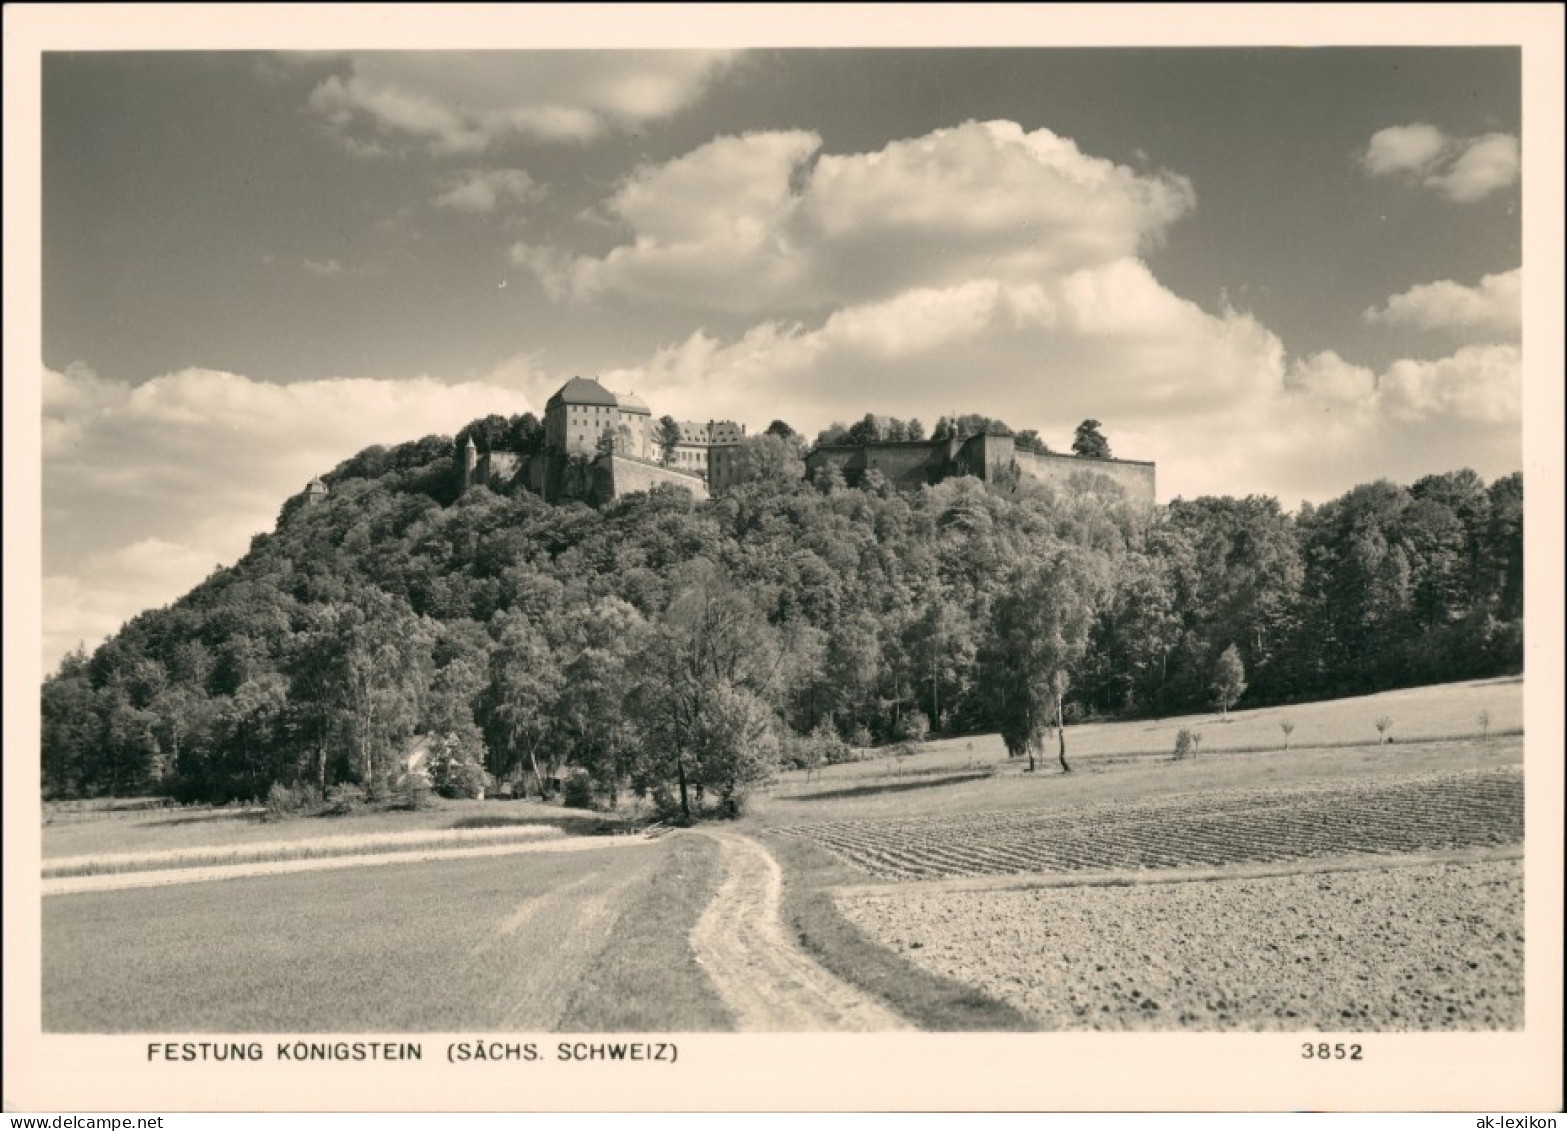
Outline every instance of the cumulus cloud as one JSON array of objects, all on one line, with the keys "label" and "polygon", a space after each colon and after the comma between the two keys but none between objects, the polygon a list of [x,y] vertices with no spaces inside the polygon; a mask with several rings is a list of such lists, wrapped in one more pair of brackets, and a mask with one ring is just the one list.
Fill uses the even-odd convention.
[{"label": "cumulus cloud", "polygon": [[476,416],[532,411],[532,398],[519,390],[527,364],[515,358],[502,376],[456,384],[425,377],[410,380],[333,379],[278,385],[220,371],[187,368],[135,387],[102,378],[82,367],[43,372],[43,428],[45,663],[51,665],[79,640],[94,644],[141,608],[169,603],[218,564],[237,560],[254,534],[271,529],[284,500],[302,490],[308,480],[371,444],[404,442],[431,432],[451,433]]},{"label": "cumulus cloud", "polygon": [[1439,159],[1448,143],[1442,131],[1426,123],[1386,128],[1373,135],[1362,157],[1364,167],[1372,176],[1387,176],[1409,173],[1423,174]]},{"label": "cumulus cloud", "polygon": [[543,191],[524,170],[511,168],[493,169],[470,168],[443,179],[432,203],[438,208],[475,213],[489,213],[506,204],[525,204],[542,196]]},{"label": "cumulus cloud", "polygon": [[1469,287],[1448,279],[1420,285],[1388,299],[1384,306],[1370,308],[1364,312],[1364,320],[1371,324],[1412,326],[1420,329],[1517,337],[1521,326],[1521,268],[1507,272],[1484,276],[1476,287]]},{"label": "cumulus cloud", "polygon": [[873,406],[904,413],[914,406],[964,401],[962,408],[1043,425],[1045,418],[1139,412],[1196,416],[1220,406],[1251,400],[1259,386],[1259,367],[1276,369],[1280,352],[1276,338],[1246,315],[1211,316],[1165,289],[1137,260],[1122,260],[1043,284],[973,280],[945,288],[918,288],[884,300],[844,307],[813,329],[796,322],[765,321],[727,345],[702,332],[657,353],[646,365],[610,373],[606,379],[648,390],[680,412],[724,412],[744,417],[759,403],[800,418],[861,415]]},{"label": "cumulus cloud", "polygon": [[1451,138],[1433,125],[1419,123],[1385,128],[1373,135],[1359,160],[1366,173],[1375,177],[1396,177],[1431,188],[1455,203],[1472,203],[1516,182],[1519,171],[1519,144],[1516,136],[1496,132],[1473,138]]},{"label": "cumulus cloud", "polygon": [[1406,359],[1395,362],[1381,378],[1378,391],[1388,413],[1398,420],[1416,422],[1443,419],[1485,425],[1509,425],[1517,429],[1521,420],[1520,350],[1514,345],[1466,346],[1450,357],[1432,361]]},{"label": "cumulus cloud", "polygon": [[45,611],[43,648],[45,671],[50,670],[64,654],[81,645],[90,648],[116,631],[131,613],[162,606],[193,587],[221,563],[218,557],[195,547],[150,537],[112,550],[87,555],[69,572],[44,576],[41,594]]},{"label": "cumulus cloud", "polygon": [[974,280],[946,288],[918,288],[885,300],[846,306],[815,326],[767,319],[728,341],[700,331],[638,364],[603,375],[612,387],[636,387],[661,413],[762,422],[779,416],[810,433],[834,419],[851,421],[871,410],[918,416],[945,411],[987,413],[1020,428],[1037,428],[1057,450],[1067,450],[1075,423],[1090,416],[1103,422],[1118,456],[1157,461],[1160,496],[1262,493],[1277,495],[1290,505],[1340,492],[1357,482],[1386,476],[1409,481],[1423,474],[1468,465],[1491,477],[1517,468],[1520,455],[1519,354],[1513,346],[1468,347],[1436,361],[1402,360],[1378,372],[1328,352],[1292,361],[1275,335],[1250,316],[1231,311],[1211,315],[1169,291],[1137,260],[1125,259],[1045,282]]},{"label": "cumulus cloud", "polygon": [[695,101],[714,78],[734,63],[734,53],[709,51],[550,51],[546,52],[372,52],[352,54],[311,92],[309,107],[338,134],[353,152],[376,156],[401,143],[419,144],[438,154],[474,154],[515,138],[567,143],[591,141],[614,129],[627,129],[672,115]]},{"label": "cumulus cloud", "polygon": [[636,299],[746,312],[780,308],[802,310],[887,297],[915,287],[949,287],[971,279],[1037,280],[1114,262],[1160,241],[1169,225],[1194,207],[1195,195],[1188,179],[1171,173],[1142,174],[1081,152],[1073,142],[1044,129],[1028,132],[1014,122],[964,123],[860,154],[823,154],[819,135],[802,131],[778,131],[719,138],[670,162],[638,168],[604,205],[604,211],[627,227],[630,239],[601,258],[564,256],[547,248],[518,244],[512,258],[533,268],[551,292],[581,298],[613,291]]},{"label": "cumulus cloud", "polygon": [[1428,175],[1425,182],[1455,202],[1467,203],[1479,200],[1496,190],[1512,184],[1518,179],[1520,154],[1518,139],[1510,135],[1495,133],[1463,143],[1456,157],[1441,170]]}]

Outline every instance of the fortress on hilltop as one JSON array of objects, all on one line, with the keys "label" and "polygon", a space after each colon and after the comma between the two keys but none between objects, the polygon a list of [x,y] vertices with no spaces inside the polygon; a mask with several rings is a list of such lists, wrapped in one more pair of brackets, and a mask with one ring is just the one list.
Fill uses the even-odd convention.
[{"label": "fortress on hilltop", "polygon": [[897,489],[915,489],[961,475],[971,475],[987,481],[1003,481],[1013,474],[1066,490],[1081,490],[1086,484],[1085,477],[1105,477],[1120,487],[1129,500],[1151,506],[1155,498],[1155,464],[1151,462],[1037,453],[1018,449],[1012,436],[982,433],[965,438],[907,441],[876,441],[818,446],[805,457],[807,472],[813,477],[830,468],[837,469],[848,486],[859,486],[871,471],[878,472]]},{"label": "fortress on hilltop", "polygon": [[[461,492],[477,485],[507,486],[519,482],[552,503],[573,497],[597,504],[663,483],[683,486],[701,500],[738,482],[745,427],[732,421],[678,421],[679,440],[665,453],[650,407],[633,393],[615,394],[593,379],[573,377],[546,401],[540,450],[527,453],[500,450],[480,451],[471,434],[454,457]],[[1019,449],[1011,436],[985,433],[964,437],[818,445],[804,457],[808,477],[837,473],[848,486],[860,486],[873,471],[897,488],[913,490],[964,474],[995,482],[1019,475],[1068,491],[1090,490],[1099,479],[1113,482],[1131,501],[1151,506],[1155,497],[1155,466],[1152,462],[1036,453]]]},{"label": "fortress on hilltop", "polygon": [[500,450],[480,451],[471,436],[457,454],[461,491],[478,484],[505,485],[519,481],[551,503],[574,497],[597,504],[663,483],[677,484],[702,499],[735,481],[737,447],[745,437],[745,427],[732,421],[678,422],[680,437],[665,460],[650,407],[633,393],[616,394],[592,378],[573,377],[547,400],[543,422],[542,450],[528,455]]}]

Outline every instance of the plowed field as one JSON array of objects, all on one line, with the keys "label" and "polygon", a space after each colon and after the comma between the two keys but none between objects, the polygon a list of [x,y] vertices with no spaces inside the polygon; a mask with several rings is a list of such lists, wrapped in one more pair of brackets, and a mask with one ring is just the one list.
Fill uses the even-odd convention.
[{"label": "plowed field", "polygon": [[1122,886],[1079,886],[958,891],[945,885],[900,885],[840,894],[839,908],[861,931],[923,969],[972,985],[1022,1011],[1047,1030],[1415,1031],[1517,1029],[1523,1025],[1523,875],[1518,860],[1479,860],[1469,863],[1419,863],[1188,882],[1143,882]]},{"label": "plowed field", "polygon": [[1393,855],[1520,843],[1523,832],[1523,782],[1520,768],[1503,768],[1436,774],[1376,784],[1334,784],[1184,794],[1137,802],[1101,804],[1066,813],[1055,809],[798,824],[775,831],[812,840],[873,877],[896,880],[925,880],[943,877],[1088,870],[1101,871],[1218,866],[1364,854]]}]

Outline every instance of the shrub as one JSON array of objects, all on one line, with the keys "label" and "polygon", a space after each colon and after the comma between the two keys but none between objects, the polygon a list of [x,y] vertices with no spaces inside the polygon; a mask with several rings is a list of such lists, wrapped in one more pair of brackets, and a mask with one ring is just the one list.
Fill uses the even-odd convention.
[{"label": "shrub", "polygon": [[404,775],[397,788],[397,797],[396,804],[398,808],[414,811],[421,811],[432,807],[434,803],[434,795],[428,778],[421,772],[411,772]]},{"label": "shrub", "polygon": [[594,804],[594,789],[591,777],[585,769],[573,768],[566,776],[563,787],[563,804],[568,808],[591,809]]},{"label": "shrub", "polygon": [[1177,734],[1173,758],[1179,760],[1195,756],[1201,744],[1202,736],[1200,732],[1183,727]]},{"label": "shrub", "polygon": [[321,795],[313,785],[290,787],[275,781],[268,791],[265,803],[266,809],[264,819],[270,821],[281,820],[317,810],[321,804]]},{"label": "shrub", "polygon": [[473,762],[452,760],[439,766],[435,775],[435,790],[443,797],[458,799],[476,799],[484,796],[490,778],[482,766]]},{"label": "shrub", "polygon": [[679,798],[673,789],[664,783],[658,783],[651,788],[650,795],[651,804],[656,815],[660,820],[668,821],[681,818],[682,814]]},{"label": "shrub", "polygon": [[838,733],[830,722],[823,721],[810,733],[809,740],[817,749],[821,763],[830,765],[848,762],[854,759],[854,752]]},{"label": "shrub", "polygon": [[330,788],[327,795],[323,814],[331,816],[345,816],[352,815],[362,810],[368,802],[367,791],[360,785],[353,783],[341,783]]},{"label": "shrub", "polygon": [[384,774],[376,774],[362,789],[364,803],[374,806],[381,806],[392,802],[396,800],[397,791],[392,781]]},{"label": "shrub", "polygon": [[860,749],[870,748],[874,740],[871,732],[865,724],[861,723],[854,728],[849,737],[849,744]]},{"label": "shrub", "polygon": [[490,783],[490,777],[470,750],[463,748],[454,735],[442,740],[430,762],[430,777],[434,790],[445,798],[481,799]]},{"label": "shrub", "polygon": [[906,713],[900,718],[897,729],[897,738],[908,744],[917,744],[925,741],[930,731],[930,723],[928,717],[918,708]]}]

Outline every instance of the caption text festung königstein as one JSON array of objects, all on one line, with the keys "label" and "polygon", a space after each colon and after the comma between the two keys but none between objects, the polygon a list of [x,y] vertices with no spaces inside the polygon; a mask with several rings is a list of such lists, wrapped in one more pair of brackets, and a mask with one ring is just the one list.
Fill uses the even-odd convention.
[{"label": "caption text festung k\u00f6nigstein", "polygon": [[[421,1061],[425,1059],[423,1043],[410,1041],[310,1041],[300,1039],[270,1042],[148,1042],[145,1057],[150,1062],[182,1063],[201,1062],[330,1062]],[[626,1041],[561,1041],[548,1051],[535,1041],[513,1041],[485,1038],[449,1042],[443,1047],[444,1059],[450,1063],[533,1062],[549,1059],[565,1062],[591,1062],[608,1061],[676,1063],[680,1052],[674,1042]]]}]

